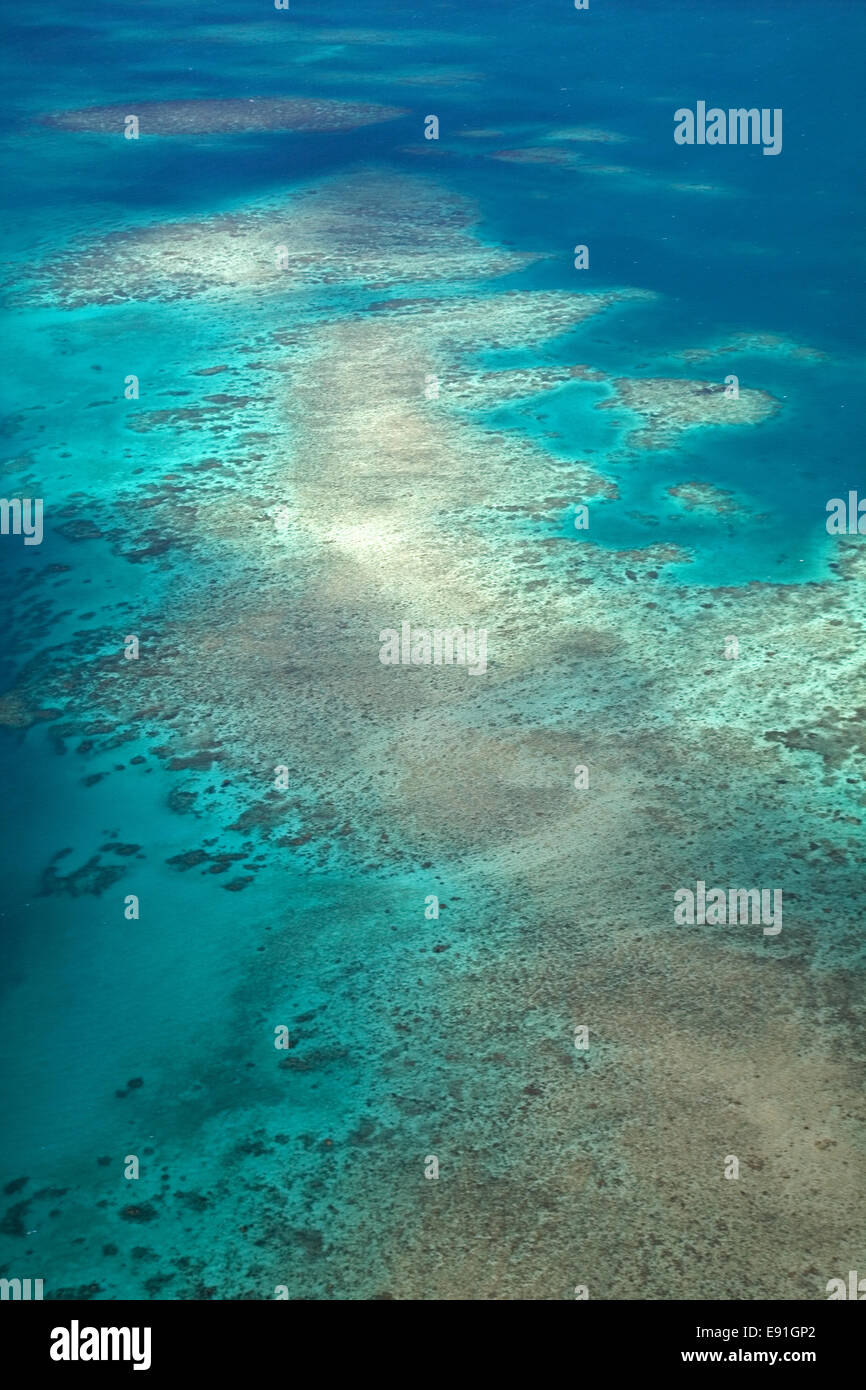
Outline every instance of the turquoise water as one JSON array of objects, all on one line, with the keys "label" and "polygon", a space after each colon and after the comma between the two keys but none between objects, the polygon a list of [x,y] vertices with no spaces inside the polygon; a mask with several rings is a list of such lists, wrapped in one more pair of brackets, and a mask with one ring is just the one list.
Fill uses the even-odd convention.
[{"label": "turquoise water", "polygon": [[[569,1298],[581,1282],[602,1298],[823,1297],[826,1279],[861,1265],[863,1135],[854,1062],[862,1046],[862,543],[826,534],[826,499],[864,488],[858,90],[866,30],[857,5],[687,4],[403,6],[337,3],[282,12],[221,0],[193,13],[162,3],[110,15],[99,3],[9,16],[4,75],[6,313],[4,495],[44,498],[44,544],[0,536],[3,627],[0,751],[5,799],[1,1273],[44,1279],[51,1298],[298,1298]],[[273,97],[399,107],[393,118],[341,128],[121,135],[43,121],[80,108]],[[672,889],[701,880],[784,888],[787,925],[776,941],[749,925],[688,935],[672,926]],[[490,672],[382,668],[377,634],[402,622],[489,630]],[[674,145],[672,111],[697,102],[784,108],[784,152]],[[732,372],[757,415],[731,424],[684,420],[649,380],[720,384]],[[724,1154],[742,1155],[741,1187],[717,1180]],[[574,764],[591,767],[590,793],[573,789]],[[274,272],[274,246],[288,247],[290,273]],[[591,269],[573,269],[574,245],[586,243]],[[591,1027],[588,1054],[572,1044],[579,1023]],[[427,114],[439,115],[439,141],[423,139]],[[724,660],[727,633],[739,635],[740,659]],[[582,294],[611,296],[583,318]]]}]

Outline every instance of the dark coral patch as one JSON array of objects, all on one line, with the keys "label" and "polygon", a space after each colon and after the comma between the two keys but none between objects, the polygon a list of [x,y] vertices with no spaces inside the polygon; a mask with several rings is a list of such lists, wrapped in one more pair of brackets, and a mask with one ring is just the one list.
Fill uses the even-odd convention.
[{"label": "dark coral patch", "polygon": [[150,1202],[145,1204],[133,1205],[122,1208],[120,1214],[122,1219],[132,1222],[141,1223],[145,1223],[157,1219],[158,1213]]},{"label": "dark coral patch", "polygon": [[107,865],[100,862],[99,855],[94,855],[86,863],[67,875],[59,875],[52,864],[42,872],[40,895],[45,896],[64,894],[73,897],[77,897],[86,894],[100,895],[119,879],[123,877],[126,871],[122,865]]}]

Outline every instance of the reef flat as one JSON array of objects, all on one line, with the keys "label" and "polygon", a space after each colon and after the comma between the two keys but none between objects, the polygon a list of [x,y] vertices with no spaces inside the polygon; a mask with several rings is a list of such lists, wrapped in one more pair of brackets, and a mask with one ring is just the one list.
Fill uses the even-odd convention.
[{"label": "reef flat", "polygon": [[643,417],[645,424],[629,436],[628,441],[635,447],[644,449],[667,448],[680,433],[694,427],[724,423],[730,425],[757,424],[770,418],[780,407],[768,392],[753,388],[743,388],[733,397],[722,383],[678,379],[621,378],[613,381],[615,399],[598,403],[598,409],[611,409],[621,405]]},{"label": "reef flat", "polygon": [[90,133],[123,135],[125,121],[131,113],[138,117],[141,135],[186,136],[201,134],[226,134],[256,131],[344,131],[395,119],[405,114],[402,109],[368,103],[341,101],[336,99],[297,97],[292,98],[250,97],[245,99],[209,99],[137,102],[133,99],[123,105],[99,106],[46,114],[41,119],[44,125],[66,130]]},{"label": "reef flat", "polygon": [[720,489],[708,483],[693,481],[671,486],[667,489],[668,495],[674,497],[686,508],[690,510],[706,509],[720,515],[729,515],[743,512],[743,508],[728,490]]},{"label": "reef flat", "polygon": [[826,354],[819,350],[794,342],[782,335],[767,333],[734,333],[724,342],[711,344],[703,348],[685,349],[676,354],[681,361],[698,362],[740,354],[771,353],[775,355],[784,354],[803,361],[818,362],[826,359]]},{"label": "reef flat", "polygon": [[36,278],[46,300],[68,308],[122,303],[131,300],[177,301],[213,291],[234,296],[254,290],[278,295],[295,290],[350,281],[381,288],[412,282],[458,281],[513,272],[531,263],[534,256],[484,244],[466,232],[470,217],[467,203],[436,184],[407,176],[399,180],[373,170],[345,176],[333,185],[303,189],[276,207],[114,233],[72,249],[62,262],[39,269]]}]

